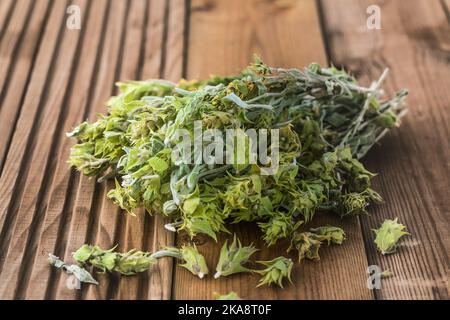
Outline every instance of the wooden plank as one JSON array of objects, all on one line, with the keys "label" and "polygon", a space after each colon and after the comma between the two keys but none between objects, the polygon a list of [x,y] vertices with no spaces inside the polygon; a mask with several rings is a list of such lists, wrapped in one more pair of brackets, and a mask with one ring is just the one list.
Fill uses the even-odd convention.
[{"label": "wooden plank", "polygon": [[5,80],[8,75],[8,71],[12,62],[15,58],[14,53],[18,43],[20,43],[22,32],[25,30],[29,20],[29,15],[33,7],[33,0],[18,0],[15,6],[10,19],[11,22],[6,30],[0,45],[0,83],[2,87],[5,85]]},{"label": "wooden plank", "polygon": [[140,75],[141,79],[154,79],[162,77],[163,51],[164,33],[166,25],[165,17],[166,9],[168,9],[168,1],[150,0],[147,13],[148,18],[145,36],[145,50],[142,69]]},{"label": "wooden plank", "polygon": [[182,76],[183,68],[183,64],[185,45],[185,38],[186,32],[185,28],[186,8],[189,3],[189,0],[168,0],[169,4],[169,12],[167,36],[165,46],[165,63],[162,76],[166,79],[171,81],[178,82]]},{"label": "wooden plank", "polygon": [[[42,109],[38,112],[33,126],[36,130],[35,134],[29,137],[34,147],[24,158],[28,168],[21,168],[28,171],[20,198],[15,198],[14,201],[19,205],[17,211],[13,210],[15,217],[14,222],[6,227],[12,230],[8,248],[3,252],[4,256],[0,287],[1,298],[5,299],[20,298],[22,289],[26,284],[28,265],[32,262],[33,237],[39,226],[39,222],[46,196],[45,191],[47,180],[51,174],[51,165],[53,153],[53,137],[58,127],[61,112],[64,108],[65,93],[70,80],[71,71],[67,72],[67,66],[72,64],[76,55],[76,49],[80,33],[66,32],[58,49],[64,48],[64,54],[58,54],[55,61],[54,73],[46,80],[50,82],[44,100],[40,101]],[[23,118],[33,117],[34,113],[29,115],[24,107],[19,124]],[[12,143],[11,150],[15,147],[15,140],[24,138],[16,132]],[[83,11],[86,7],[86,1],[78,1]],[[63,28],[62,24],[56,24],[54,28]],[[22,159],[7,159],[16,162]],[[56,23],[62,20],[55,20]]]},{"label": "wooden plank", "polygon": [[[110,200],[106,199],[106,192],[114,186],[110,183],[106,185],[97,185],[93,182],[81,177],[75,201],[75,214],[71,221],[65,258],[70,259],[70,253],[86,242],[94,243],[106,248],[119,243],[119,250],[125,251],[134,248],[151,251],[162,246],[173,244],[172,235],[163,231],[164,220],[159,217],[150,219],[142,210],[136,218],[127,215],[119,210]],[[143,1],[132,1],[127,16],[127,23],[120,48],[105,51],[120,52],[121,60],[117,63],[109,62],[109,66],[118,64],[120,72],[115,74],[109,74],[108,78],[97,82],[109,85],[118,80],[131,80],[139,77],[148,78],[161,77],[160,68],[161,60],[163,53],[164,13],[167,6],[161,1],[152,1],[149,6]],[[100,286],[96,287],[90,286],[80,294],[72,292],[65,287],[65,283],[59,278],[54,297],[60,299],[70,299],[82,297],[88,299],[169,299],[172,277],[170,260],[159,261],[150,274],[143,274],[136,277],[119,277],[115,275],[95,275],[99,278]],[[172,66],[172,75],[166,77],[177,80],[181,77],[182,53],[170,47],[167,51],[166,57],[178,56],[178,62],[178,69]],[[98,94],[94,101],[93,106],[101,106],[108,97],[103,95],[102,99]],[[174,9],[175,15],[171,19],[180,22],[184,17],[184,10],[179,13]],[[168,26],[167,36],[171,40],[173,32]],[[124,13],[128,10],[115,8],[111,11]],[[95,111],[104,113],[105,107],[98,107]],[[95,120],[95,113],[91,112],[90,120]],[[146,30],[144,23],[149,23],[150,28]],[[149,19],[145,18],[145,13],[149,13]],[[102,92],[108,92],[105,88],[101,87]],[[184,4],[181,0],[175,5]],[[149,41],[141,42],[144,37]],[[178,71],[178,77],[173,75]],[[121,2],[112,2],[116,5]],[[108,64],[104,64],[105,70]],[[81,212],[77,213],[77,207]],[[152,58],[147,60],[148,55]]]},{"label": "wooden plank", "polygon": [[[302,67],[314,61],[325,64],[326,60],[315,1],[304,0],[294,1],[226,1],[209,1],[193,0],[191,10],[187,73],[188,78],[199,78],[214,74],[228,74],[237,72],[252,61],[254,53],[258,54],[269,64],[282,67]],[[233,290],[246,299],[371,299],[373,294],[365,287],[367,262],[358,220],[340,221],[336,217],[324,216],[318,218],[316,223],[343,224],[349,236],[346,244],[338,248],[323,249],[321,262],[306,262],[296,265],[292,275],[295,285],[282,290],[271,288],[255,288],[259,277],[243,274],[213,281],[211,276],[204,280],[195,279],[189,272],[179,267],[176,271],[174,298],[179,299],[211,299],[213,292],[226,293]],[[253,225],[241,225],[233,229],[245,245],[253,243],[262,250],[255,255],[256,260],[273,258],[285,253],[286,245],[267,249],[260,239],[260,234]],[[201,236],[197,241],[199,250],[204,253],[211,269],[214,270],[223,237],[217,244]],[[179,236],[178,243],[182,243],[188,240]]]},{"label": "wooden plank", "polygon": [[70,169],[66,162],[68,158],[73,141],[67,138],[65,134],[81,121],[85,115],[88,103],[91,84],[98,61],[97,52],[101,45],[103,30],[103,22],[106,18],[108,5],[108,0],[94,1],[88,20],[83,26],[90,37],[85,37],[82,46],[79,65],[84,67],[73,70],[76,74],[71,87],[72,92],[65,106],[66,112],[61,130],[58,134],[59,144],[55,157],[57,161],[52,182],[49,188],[49,197],[43,217],[42,229],[38,234],[35,241],[36,250],[37,254],[30,268],[30,279],[23,295],[28,299],[45,299],[51,275],[56,271],[49,267],[47,259],[49,253],[59,255],[60,248],[64,245],[60,235],[60,230],[65,228],[61,225],[67,221],[67,214],[73,201],[73,185],[78,178]]},{"label": "wooden plank", "polygon": [[46,23],[46,16],[49,9],[49,1],[42,1],[34,5],[33,14],[23,33],[22,39],[19,43],[17,50],[14,53],[15,59],[10,66],[10,79],[2,86],[3,90],[0,96],[0,126],[1,130],[0,139],[0,174],[13,131],[23,101],[23,97],[27,87],[31,71],[34,65],[34,61],[39,47],[39,42]]},{"label": "wooden plank", "polygon": [[[376,179],[374,188],[380,191],[386,202],[373,210],[370,217],[362,219],[369,263],[393,270],[394,277],[383,280],[382,289],[376,292],[377,299],[449,299],[448,275],[450,238],[448,226],[450,192],[448,162],[450,154],[450,117],[448,111],[450,77],[449,66],[450,28],[448,19],[439,0],[424,1],[416,0],[407,1],[323,0],[323,5],[332,59],[336,65],[344,65],[366,81],[377,77],[385,67],[391,68],[391,74],[386,83],[387,93],[391,94],[399,88],[406,87],[410,89],[409,110],[402,127],[385,138],[381,146],[375,148],[367,157],[366,161],[369,168],[381,175]],[[397,217],[407,226],[412,235],[395,254],[383,258],[375,249],[371,229],[379,226],[384,219]],[[373,4],[380,5],[382,30],[370,30],[366,29],[367,7]]]},{"label": "wooden plank", "polygon": [[30,85],[28,86],[27,93],[22,109],[23,116],[20,117],[9,153],[4,166],[4,171],[0,179],[0,226],[1,230],[0,237],[1,256],[0,263],[1,268],[4,255],[9,244],[10,230],[10,226],[14,220],[14,212],[17,208],[16,198],[20,200],[21,190],[23,187],[23,180],[26,176],[21,165],[26,154],[28,138],[33,134],[34,115],[38,114],[39,106],[45,90],[47,77],[47,72],[50,67],[56,46],[56,42],[53,40],[57,38],[59,31],[58,24],[60,24],[64,14],[63,7],[54,7],[51,14],[53,23],[47,26],[41,49],[37,57],[36,69],[31,78]]},{"label": "wooden plank", "polygon": [[[99,234],[98,244],[104,247],[112,247],[116,241],[115,236],[117,220],[120,212],[116,209],[106,213],[107,205],[102,202],[105,196],[105,186],[98,185],[95,179],[90,179],[81,175],[75,190],[75,199],[70,214],[70,223],[62,232],[65,236],[64,241],[65,245],[61,254],[67,262],[72,260],[71,254],[89,239],[88,233],[92,223],[92,231]],[[112,1],[110,11],[104,44],[96,77],[93,84],[93,97],[89,97],[90,101],[85,101],[88,105],[88,121],[95,121],[97,113],[106,111],[105,103],[112,93],[118,72],[120,71],[125,25],[128,13],[126,9],[128,4],[126,1]],[[94,288],[88,289],[87,293],[69,289],[66,285],[66,278],[57,273],[49,293],[50,298],[63,300],[80,298],[83,294],[88,298],[99,297],[106,300],[110,282],[108,277],[100,277],[101,283],[98,289]],[[75,141],[69,141],[71,145]],[[99,215],[100,209],[103,214]]]},{"label": "wooden plank", "polygon": [[[81,203],[85,209],[90,208],[91,220],[87,214],[78,213],[72,219],[68,239],[68,247],[73,249],[66,249],[66,257],[70,259],[70,253],[86,241],[98,244],[104,247],[111,247],[117,243],[121,244],[121,250],[143,247],[144,227],[144,214],[141,222],[135,218],[125,216],[112,202],[106,199],[106,191],[112,187],[110,183],[107,187],[101,186],[89,185],[87,189],[80,187],[75,205],[75,210]],[[171,278],[170,268],[166,268],[161,272],[153,272],[150,281],[144,281],[145,275],[139,277],[121,278],[114,276],[100,276],[101,285],[97,288],[90,287],[80,295],[65,289],[65,285],[60,278],[56,291],[55,297],[59,299],[76,298],[81,296],[88,299],[111,298],[133,299],[143,297],[147,294],[146,289],[153,294],[160,293],[162,298],[168,298],[170,294]],[[128,34],[121,46],[124,50],[123,54],[119,54],[122,58],[121,74],[115,78],[104,79],[100,83],[110,84],[119,79],[136,79],[139,73],[144,73],[139,70],[140,50],[136,50],[143,36],[144,6],[145,2],[131,2],[129,17],[126,29]],[[152,39],[151,48],[156,56],[162,55],[156,51],[161,50]],[[155,234],[156,241],[166,245],[170,243],[163,237]],[[155,36],[155,40],[163,38],[159,35],[152,30],[148,30],[147,35]],[[103,97],[102,100],[96,99],[94,105],[101,105],[102,101],[106,101],[108,97]],[[80,181],[80,186],[90,183],[83,176]],[[94,236],[84,236],[91,228],[91,223]],[[116,8],[113,12],[126,12],[125,7],[120,10]],[[153,274],[159,274],[159,281],[155,281]],[[143,70],[148,72],[149,68],[145,62]],[[115,234],[117,230],[119,235],[125,235],[122,239]],[[159,8],[154,5],[149,10]],[[105,112],[101,107],[97,112]],[[106,51],[119,52],[119,49]],[[90,120],[96,117],[93,113]],[[154,60],[150,60],[150,64],[154,64]],[[163,28],[159,27],[162,34]],[[95,192],[94,196],[88,195]],[[140,285],[144,282],[148,285]],[[154,70],[153,74],[158,77]],[[150,16],[155,16],[156,12]]]},{"label": "wooden plank", "polygon": [[[3,253],[7,245],[8,231],[4,224],[10,224],[13,219],[14,214],[8,214],[8,211],[14,209],[15,204],[14,201],[17,196],[16,187],[21,188],[19,178],[25,175],[21,170],[21,163],[26,151],[28,138],[32,133],[32,128],[34,121],[34,115],[36,115],[39,109],[40,100],[45,89],[47,74],[51,64],[56,44],[54,40],[58,37],[59,29],[54,25],[47,26],[41,49],[37,57],[36,71],[32,75],[25,100],[23,104],[22,112],[25,112],[27,116],[21,117],[18,124],[15,137],[4,166],[4,172],[0,179],[0,224],[1,232],[0,236],[1,252]],[[52,13],[53,21],[57,22],[63,17],[62,8],[53,8]],[[0,266],[2,261],[0,258]]]},{"label": "wooden plank", "polygon": [[[6,29],[2,31],[2,40],[0,43],[0,103],[4,95],[4,91],[9,84],[8,77],[10,77],[12,68],[16,59],[18,46],[20,46],[22,35],[27,29],[29,19],[28,18],[32,8],[32,2],[27,0],[17,1],[13,11],[7,13],[11,14],[10,23],[6,26],[6,21],[4,21]],[[8,144],[14,124],[4,114],[14,113],[17,109],[12,106],[9,108],[2,107],[6,104],[1,103],[0,106],[1,131],[0,138],[0,175],[5,155],[8,148]]]}]

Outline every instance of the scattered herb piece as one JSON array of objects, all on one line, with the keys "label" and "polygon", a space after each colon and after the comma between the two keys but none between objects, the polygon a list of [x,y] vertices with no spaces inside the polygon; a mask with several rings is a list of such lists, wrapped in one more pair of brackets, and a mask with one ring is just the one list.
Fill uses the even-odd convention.
[{"label": "scattered herb piece", "polygon": [[270,261],[257,261],[266,267],[265,269],[261,270],[256,270],[256,272],[262,275],[262,277],[258,285],[258,286],[276,284],[283,289],[283,281],[286,277],[292,284],[291,275],[293,264],[293,260],[283,257],[279,257],[275,259]]},{"label": "scattered herb piece", "polygon": [[308,232],[295,233],[291,240],[291,244],[287,251],[289,251],[293,249],[297,250],[299,255],[299,262],[305,258],[312,260],[316,260],[320,259],[319,254],[319,250],[322,243],[326,241],[329,244],[342,244],[345,239],[345,233],[343,229],[337,227],[329,226],[322,227],[316,228]]},{"label": "scattered herb piece", "polygon": [[197,275],[201,279],[210,272],[209,271],[204,256],[199,253],[197,248],[194,243],[194,245],[183,246],[181,249],[169,247],[156,253],[151,256],[155,258],[158,258],[166,256],[170,256],[184,261],[180,266],[185,268],[191,272],[192,274]]},{"label": "scattered herb piece", "polygon": [[392,271],[389,270],[391,269],[386,269],[388,270],[385,270],[380,273],[380,277],[383,278],[388,278],[393,276],[394,275]]},{"label": "scattered herb piece", "polygon": [[252,272],[252,270],[245,267],[244,266],[249,260],[251,256],[257,251],[253,246],[249,246],[243,247],[239,239],[234,235],[233,241],[228,247],[228,239],[224,244],[221,249],[220,254],[219,261],[216,268],[216,272],[214,276],[215,280],[221,276],[228,276],[232,274],[244,272]]},{"label": "scattered herb piece", "polygon": [[231,291],[230,293],[224,295],[220,295],[219,293],[214,292],[214,296],[215,300],[242,300],[235,292]]},{"label": "scattered herb piece", "polygon": [[180,249],[171,247],[166,248],[155,253],[145,252],[134,250],[124,253],[114,252],[115,248],[104,250],[97,246],[83,245],[73,254],[73,258],[82,265],[91,265],[103,272],[117,272],[126,275],[133,275],[148,270],[152,265],[156,264],[157,259],[165,257],[173,257],[185,262],[179,266],[182,266],[201,278],[208,274],[208,270],[205,259],[198,251],[195,245],[191,246],[184,246]]},{"label": "scattered herb piece", "polygon": [[295,233],[291,240],[291,244],[288,250],[289,251],[293,249],[297,250],[299,258],[298,259],[299,262],[305,258],[312,260],[316,260],[320,259],[319,254],[318,255],[321,244],[321,241],[317,239],[317,235],[313,233],[309,232],[302,232],[300,233]]},{"label": "scattered herb piece", "polygon": [[81,282],[86,283],[98,285],[98,283],[88,271],[81,267],[77,265],[73,264],[67,264],[61,260],[57,257],[51,254],[49,254],[49,256],[48,260],[50,264],[51,265],[59,269],[63,269],[64,270],[69,274],[73,274],[74,277]]},{"label": "scattered herb piece", "polygon": [[326,241],[330,244],[342,244],[345,239],[345,233],[343,229],[338,227],[330,226],[325,226],[309,230],[313,233],[317,235],[317,239],[321,241],[321,242]]},{"label": "scattered herb piece", "polygon": [[104,272],[117,272],[124,275],[133,275],[148,270],[152,265],[156,264],[157,260],[156,258],[152,257],[150,253],[134,250],[124,253],[120,253],[114,252],[115,247],[109,250],[104,250],[97,246],[82,245],[73,255],[73,258],[82,265],[90,265]]},{"label": "scattered herb piece", "polygon": [[398,240],[399,242],[400,238],[406,235],[410,235],[410,233],[404,231],[407,227],[397,222],[399,218],[392,220],[387,219],[383,223],[379,229],[373,229],[376,236],[374,241],[378,249],[383,255],[388,254],[394,253],[396,251]]}]

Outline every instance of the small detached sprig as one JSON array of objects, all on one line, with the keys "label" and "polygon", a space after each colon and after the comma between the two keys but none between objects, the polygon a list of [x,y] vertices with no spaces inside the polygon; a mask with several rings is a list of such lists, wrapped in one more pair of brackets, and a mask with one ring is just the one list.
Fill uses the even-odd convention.
[{"label": "small detached sprig", "polygon": [[194,243],[194,245],[186,245],[179,249],[178,248],[170,247],[165,248],[165,249],[153,254],[152,257],[157,258],[169,256],[182,260],[184,263],[179,265],[189,270],[193,274],[197,276],[201,279],[210,272],[209,271],[204,256],[200,254],[197,248]]},{"label": "small detached sprig", "polygon": [[228,247],[228,239],[224,244],[221,249],[220,254],[219,261],[216,267],[216,272],[214,278],[216,279],[222,276],[228,276],[232,274],[244,272],[252,272],[252,270],[243,266],[248,262],[250,258],[257,250],[253,245],[243,247],[239,239],[234,235],[233,241]]},{"label": "small detached sprig", "polygon": [[286,277],[292,284],[291,276],[293,265],[294,265],[292,260],[288,258],[282,256],[269,261],[258,261],[258,263],[264,265],[266,268],[262,270],[256,270],[256,272],[262,275],[262,276],[257,287],[264,285],[269,285],[275,284],[282,288],[283,288],[283,281]]},{"label": "small detached sprig", "polygon": [[68,274],[72,274],[77,280],[81,282],[93,284],[98,285],[98,283],[88,271],[78,265],[74,264],[67,264],[56,256],[51,254],[49,254],[48,262],[53,266],[59,269],[61,269],[65,270]]},{"label": "small detached sprig", "polygon": [[114,252],[115,248],[104,250],[97,246],[83,245],[73,254],[73,258],[81,265],[91,265],[102,272],[117,272],[123,275],[132,275],[143,272],[149,269],[152,265],[156,264],[157,259],[151,255],[151,253],[134,250],[124,253]]},{"label": "small detached sprig", "polygon": [[406,227],[402,224],[398,223],[398,217],[393,220],[387,219],[383,223],[379,229],[373,229],[376,236],[374,241],[378,249],[383,255],[388,254],[394,253],[396,250],[398,241],[405,235],[409,235],[411,234],[405,231]]},{"label": "small detached sprig", "polygon": [[379,273],[379,275],[382,279],[391,277],[395,274],[389,269],[387,269]]},{"label": "small detached sprig", "polygon": [[180,248],[169,247],[154,253],[132,250],[126,253],[114,252],[115,248],[104,250],[97,246],[83,245],[73,254],[73,258],[81,265],[90,265],[104,272],[117,272],[124,275],[133,275],[147,270],[156,263],[159,258],[167,257],[171,257],[185,261],[180,265],[201,278],[208,274],[208,270],[205,259],[198,251],[195,245],[187,245]]},{"label": "small detached sprig", "polygon": [[289,251],[293,249],[297,250],[299,255],[299,261],[303,260],[304,258],[312,260],[316,260],[320,259],[319,252],[320,247],[325,240],[329,244],[342,244],[345,239],[345,233],[343,229],[337,227],[329,226],[325,226],[314,229],[311,229],[310,232],[295,232],[291,240],[291,244],[287,251]]}]

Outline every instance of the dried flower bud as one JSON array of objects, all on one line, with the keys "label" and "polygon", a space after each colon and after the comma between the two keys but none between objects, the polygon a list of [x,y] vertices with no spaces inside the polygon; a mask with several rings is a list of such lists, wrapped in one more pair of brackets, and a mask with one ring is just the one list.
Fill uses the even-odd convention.
[{"label": "dried flower bud", "polygon": [[305,258],[313,260],[316,260],[320,258],[318,253],[321,245],[321,241],[317,239],[317,235],[313,233],[309,232],[303,232],[301,233],[295,233],[291,240],[291,244],[288,250],[289,251],[293,249],[297,249],[299,256],[299,261]]},{"label": "dried flower bud", "polygon": [[225,242],[221,250],[218,265],[217,263],[216,272],[214,278],[218,278],[221,276],[226,276],[237,273],[244,272],[249,272],[253,271],[243,266],[248,262],[248,261],[251,256],[258,250],[252,246],[242,247],[241,242],[237,238],[234,234],[234,239],[230,246],[228,246],[228,241]]},{"label": "dried flower bud", "polygon": [[323,241],[327,241],[329,245],[330,244],[342,244],[345,239],[345,234],[344,230],[338,227],[331,226],[327,225],[329,226],[325,226],[309,230],[313,233],[317,235],[318,240]]},{"label": "dried flower bud", "polygon": [[405,235],[410,235],[410,233],[404,231],[405,226],[397,222],[398,218],[392,220],[385,220],[379,229],[373,229],[376,235],[375,242],[379,251],[383,254],[388,254],[392,253],[396,251],[397,244],[401,237]]},{"label": "dried flower bud", "polygon": [[342,216],[350,215],[354,214],[363,213],[367,212],[365,210],[368,205],[368,203],[365,196],[361,194],[357,193],[349,193],[347,194],[342,196],[341,213]]},{"label": "dried flower bud", "polygon": [[370,203],[381,203],[382,199],[380,195],[372,189],[368,188],[363,192],[360,193],[354,192],[343,195],[341,197],[340,203],[338,207],[338,210],[341,216],[354,215],[356,214],[367,213],[366,208]]},{"label": "dried flower bud", "polygon": [[167,247],[153,254],[152,257],[156,259],[164,257],[171,257],[179,259],[185,262],[179,266],[186,268],[195,275],[202,279],[206,275],[210,272],[209,271],[204,256],[200,254],[197,248],[194,243],[194,245],[188,245],[181,248]]},{"label": "dried flower bud", "polygon": [[273,245],[280,239],[288,237],[303,224],[302,220],[295,222],[293,218],[288,215],[279,214],[275,216],[267,222],[262,222],[258,223],[258,225],[264,233],[264,237],[263,238],[269,246]]},{"label": "dried flower bud", "polygon": [[275,259],[270,261],[259,261],[257,262],[267,267],[265,269],[256,271],[257,272],[262,275],[262,277],[258,285],[258,286],[276,284],[280,287],[284,288],[282,283],[285,277],[292,283],[291,278],[291,274],[293,266],[293,260],[283,257],[279,257]]},{"label": "dried flower bud", "polygon": [[391,128],[396,126],[398,122],[398,119],[396,114],[391,111],[390,111],[383,113],[378,116],[375,121],[376,121],[377,125],[378,125],[385,128]]},{"label": "dried flower bud", "polygon": [[192,246],[183,246],[181,250],[181,259],[186,263],[179,265],[187,269],[195,275],[202,279],[206,275],[207,275],[209,271],[204,256],[199,253],[195,244]]}]

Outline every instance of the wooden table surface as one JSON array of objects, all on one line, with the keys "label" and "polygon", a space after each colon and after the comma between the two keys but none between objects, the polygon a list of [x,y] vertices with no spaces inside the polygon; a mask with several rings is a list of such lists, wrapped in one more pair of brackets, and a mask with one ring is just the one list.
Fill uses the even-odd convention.
[{"label": "wooden table surface", "polygon": [[[246,299],[449,299],[450,115],[450,0],[256,0],[252,1],[230,0],[72,0],[0,0],[0,299],[211,299],[213,292],[226,293],[233,290]],[[392,71],[385,84],[388,95],[405,86],[410,89],[409,112],[401,127],[391,132],[364,160],[369,169],[378,173],[374,187],[385,198],[385,204],[371,207],[369,216],[341,220],[323,213],[316,223],[328,222],[345,227],[349,238],[343,246],[322,249],[320,261],[296,264],[293,274],[294,285],[285,289],[255,288],[259,277],[246,274],[217,280],[207,279],[200,281],[168,259],[162,260],[150,272],[134,277],[97,275],[100,286],[83,286],[81,290],[68,289],[67,276],[47,266],[47,253],[53,253],[70,262],[72,252],[86,242],[108,247],[118,244],[120,250],[139,249],[153,252],[162,246],[187,241],[183,236],[175,236],[163,229],[162,217],[151,217],[142,212],[135,218],[123,213],[104,196],[110,185],[97,184],[69,168],[67,161],[72,140],[64,134],[84,119],[96,119],[96,113],[107,111],[104,103],[114,92],[114,83],[119,80],[164,78],[176,81],[182,77],[199,78],[214,74],[233,74],[250,62],[254,53],[259,54],[269,65],[300,68],[314,61],[346,67],[366,84],[380,75],[386,66]],[[384,257],[376,252],[371,228],[377,227],[384,219],[396,217],[407,226],[413,236],[406,239],[396,254]],[[381,290],[368,290],[366,269],[370,264],[391,270],[395,276],[383,280]],[[211,267],[217,260],[219,246],[202,236],[195,240]],[[258,248],[265,248],[253,226],[240,225],[234,229],[246,245],[253,241]],[[372,4],[381,6],[381,30],[370,30],[366,27],[367,7]],[[81,7],[81,30],[72,30],[66,27],[68,16],[66,9],[71,3]],[[272,258],[280,254],[280,249],[260,250],[256,256],[258,260]]]}]

